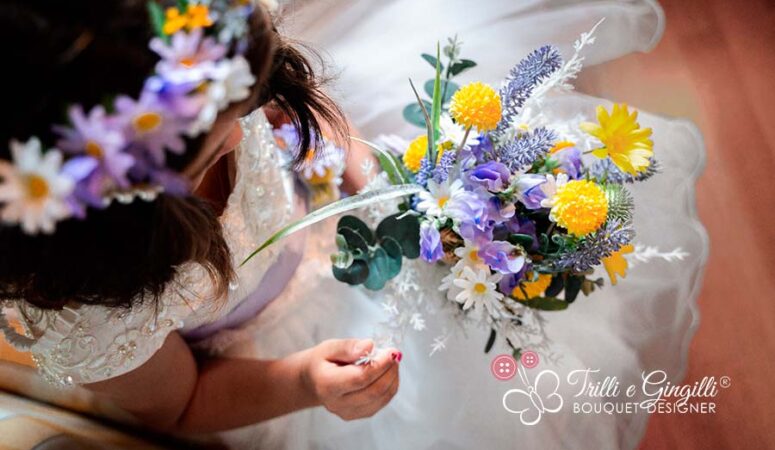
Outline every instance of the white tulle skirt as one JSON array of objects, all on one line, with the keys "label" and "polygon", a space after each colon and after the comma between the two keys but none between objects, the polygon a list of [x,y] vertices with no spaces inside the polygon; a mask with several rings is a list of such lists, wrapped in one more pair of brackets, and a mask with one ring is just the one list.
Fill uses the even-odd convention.
[{"label": "white tulle skirt", "polygon": [[[592,382],[615,376],[621,386],[640,385],[643,373],[661,369],[673,383],[681,380],[685,372],[688,344],[699,321],[695,301],[707,249],[707,237],[694,212],[694,183],[704,159],[701,138],[692,123],[641,113],[641,124],[654,129],[655,154],[663,169],[661,174],[634,187],[636,243],[668,250],[678,247],[689,254],[681,261],[668,262],[660,259],[636,264],[614,289],[609,286],[577,300],[566,312],[542,314],[545,337],[538,366],[523,373],[546,399],[545,387],[535,380],[540,372],[550,370],[562,380],[556,393],[565,400],[562,408],[552,413],[547,403],[539,423],[528,427],[504,407],[504,396],[510,389],[527,389],[519,375],[507,381],[496,380],[489,369],[493,356],[509,351],[499,342],[488,355],[482,352],[490,330],[473,326],[452,334],[448,314],[425,314],[425,329],[401,335],[401,388],[391,403],[372,418],[348,423],[318,407],[220,435],[233,448],[360,449],[635,448],[645,431],[648,414],[643,410],[612,414],[574,412],[577,388],[564,381],[571,370],[596,369]],[[417,56],[437,40],[457,32],[465,43],[464,52],[481,63],[469,76],[495,84],[519,58],[535,46],[550,42],[567,51],[574,38],[605,16],[596,45],[589,50],[587,63],[599,63],[630,52],[649,50],[660,37],[664,20],[657,4],[645,1],[507,1],[339,1],[304,3],[285,23],[302,37],[327,51],[341,70],[337,86],[347,112],[367,137],[386,132],[411,136],[418,132],[402,122],[401,110],[408,101],[405,78],[427,76],[428,70]],[[342,284],[332,278],[328,256],[333,250],[334,222],[318,224],[309,234],[306,257],[285,292],[244,328],[223,334],[224,356],[274,358],[309,347],[325,339],[375,336],[391,314],[382,306],[386,296]],[[552,121],[594,117],[594,107],[606,101],[573,94],[554,98],[545,105]],[[417,263],[411,268],[429,289],[408,292],[400,301],[444,302],[435,290],[444,270]],[[445,348],[430,356],[433,340],[444,335]],[[612,400],[586,397],[583,402],[598,403]],[[645,400],[640,391],[626,401]]]}]

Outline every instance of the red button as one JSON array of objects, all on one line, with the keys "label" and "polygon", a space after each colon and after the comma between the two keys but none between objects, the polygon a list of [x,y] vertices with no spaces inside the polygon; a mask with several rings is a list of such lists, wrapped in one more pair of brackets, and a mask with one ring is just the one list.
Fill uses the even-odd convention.
[{"label": "red button", "polygon": [[521,356],[521,361],[524,367],[530,369],[536,367],[539,363],[539,358],[538,354],[532,351],[525,351]]},{"label": "red button", "polygon": [[503,354],[495,357],[491,364],[491,372],[496,379],[503,381],[509,380],[515,376],[517,369],[517,362],[511,355]]}]

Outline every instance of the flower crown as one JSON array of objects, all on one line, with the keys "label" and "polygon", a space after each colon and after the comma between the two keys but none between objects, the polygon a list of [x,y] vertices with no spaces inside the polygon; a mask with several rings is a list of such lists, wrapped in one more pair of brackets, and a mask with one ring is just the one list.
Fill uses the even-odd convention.
[{"label": "flower crown", "polygon": [[0,160],[0,218],[5,224],[19,225],[26,234],[53,233],[57,222],[73,217],[84,218],[88,207],[105,208],[114,200],[124,203],[132,202],[136,197],[150,202],[161,192],[180,194],[187,192],[188,185],[179,174],[165,167],[166,153],[182,154],[185,150],[184,137],[193,138],[210,130],[219,111],[250,96],[250,87],[256,82],[248,62],[242,55],[247,47],[249,17],[255,6],[250,0],[178,0],[177,6],[164,9],[154,1],[147,4],[155,36],[148,47],[160,57],[154,72],[146,79],[138,98],[118,94],[109,104],[96,106],[87,112],[78,103],[68,107],[68,125],[54,125],[53,130],[59,137],[56,146],[43,151],[43,143],[35,136],[26,142],[10,141],[12,161]]}]

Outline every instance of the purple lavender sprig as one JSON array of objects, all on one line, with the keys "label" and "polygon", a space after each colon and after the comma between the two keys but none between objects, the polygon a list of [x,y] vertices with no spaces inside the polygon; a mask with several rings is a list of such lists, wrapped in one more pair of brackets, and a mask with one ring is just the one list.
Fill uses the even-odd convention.
[{"label": "purple lavender sprig", "polygon": [[540,127],[530,132],[522,133],[513,140],[505,143],[496,150],[496,156],[514,172],[515,172],[531,164],[539,158],[545,156],[558,138],[552,130],[542,127]]},{"label": "purple lavender sprig", "polygon": [[520,110],[531,94],[535,86],[561,67],[562,63],[562,58],[557,47],[546,45],[535,50],[517,64],[510,72],[500,92],[503,111],[502,117],[495,131],[496,135],[501,135],[508,129],[514,117],[518,115]]},{"label": "purple lavender sprig", "polygon": [[433,166],[428,158],[423,158],[420,163],[420,167],[418,171],[415,176],[415,183],[422,186],[427,186],[427,181],[432,178],[433,172]]},{"label": "purple lavender sprig", "polygon": [[457,152],[449,150],[442,154],[438,165],[434,168],[433,173],[433,178],[435,182],[440,184],[446,181],[449,176],[449,173],[456,161],[457,157]]},{"label": "purple lavender sprig", "polygon": [[583,272],[600,263],[602,259],[608,256],[630,242],[634,237],[634,231],[631,223],[614,220],[609,220],[604,227],[583,239],[575,251],[563,255],[554,262],[555,269],[566,270],[570,269],[576,272]]}]

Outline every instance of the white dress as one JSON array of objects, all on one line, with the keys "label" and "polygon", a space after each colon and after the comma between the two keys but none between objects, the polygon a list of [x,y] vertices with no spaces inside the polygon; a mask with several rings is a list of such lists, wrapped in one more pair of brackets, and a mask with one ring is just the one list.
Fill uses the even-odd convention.
[{"label": "white dress", "polygon": [[[365,337],[393,340],[403,352],[400,390],[391,403],[371,419],[346,422],[318,407],[220,434],[233,448],[379,449],[635,448],[643,435],[648,415],[643,411],[619,414],[581,414],[571,408],[577,388],[562,382],[556,392],[565,402],[556,412],[547,397],[541,420],[530,427],[504,408],[504,396],[510,389],[526,389],[520,376],[504,382],[494,379],[489,367],[493,356],[508,351],[499,345],[486,355],[483,350],[489,331],[470,326],[460,333],[445,314],[426,313],[445,303],[435,288],[444,272],[416,261],[379,294],[339,283],[331,277],[329,255],[334,249],[333,219],[309,229],[303,261],[282,293],[254,318],[237,329],[221,331],[196,345],[216,356],[278,358],[330,338]],[[511,1],[465,2],[447,1],[326,1],[302,4],[285,24],[326,49],[341,66],[338,91],[347,111],[364,134],[395,133],[411,138],[418,131],[402,123],[400,110],[408,100],[404,79],[413,73],[428,74],[417,55],[438,39],[459,32],[467,46],[463,49],[481,64],[470,76],[494,83],[530,48],[549,41],[565,51],[578,34],[589,29],[602,15],[608,18],[586,63],[601,62],[635,50],[647,50],[660,38],[663,21],[658,5],[643,1]],[[707,239],[694,211],[693,187],[703,160],[702,141],[695,127],[689,123],[641,113],[641,123],[654,129],[655,152],[664,169],[656,178],[635,186],[637,242],[666,249],[681,247],[689,253],[681,262],[658,261],[636,265],[616,288],[606,288],[576,302],[566,312],[542,315],[546,339],[534,344],[541,359],[539,366],[524,373],[530,383],[544,370],[553,370],[563,381],[571,369],[599,369],[593,380],[615,375],[622,385],[639,384],[642,372],[663,369],[674,383],[684,377],[688,346],[698,322],[696,295],[707,250]],[[89,305],[53,313],[14,302],[34,340],[32,351],[44,377],[61,384],[93,382],[128,372],[149,359],[172,330],[188,331],[225,315],[252,291],[283,250],[278,244],[238,271],[239,280],[219,309],[206,302],[210,282],[199,267],[186,265],[165,293],[158,313],[148,304],[124,311]],[[283,168],[263,113],[259,110],[244,121],[247,137],[237,152],[237,182],[222,221],[236,263],[295,213],[292,178]],[[554,98],[546,105],[549,118],[570,122],[591,118],[599,100],[576,94]],[[422,332],[410,330],[418,322],[396,324],[396,311],[412,303],[427,305]],[[427,27],[433,6],[456,4],[444,10],[444,20]],[[439,337],[446,348],[429,355]]]}]

